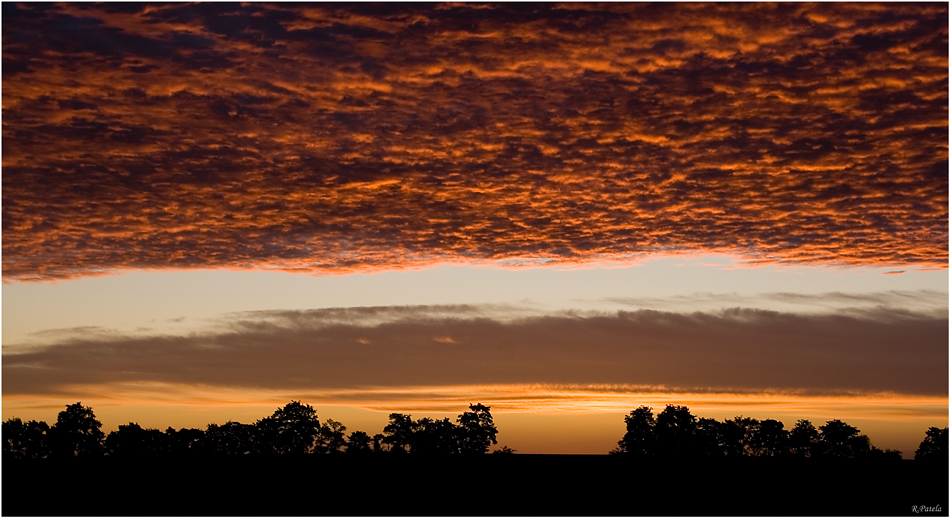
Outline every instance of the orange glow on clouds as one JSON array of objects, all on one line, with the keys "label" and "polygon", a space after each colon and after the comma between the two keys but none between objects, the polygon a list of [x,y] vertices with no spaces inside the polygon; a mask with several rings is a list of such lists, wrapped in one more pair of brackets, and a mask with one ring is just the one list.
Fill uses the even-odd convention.
[{"label": "orange glow on clouds", "polygon": [[753,261],[857,265],[947,265],[947,125],[945,4],[695,4],[574,6],[372,5],[214,4],[116,7],[90,4],[11,4],[4,17],[3,277],[6,281],[64,278],[142,268],[266,268],[329,274],[452,263],[628,261],[654,253],[701,252],[738,253]]}]

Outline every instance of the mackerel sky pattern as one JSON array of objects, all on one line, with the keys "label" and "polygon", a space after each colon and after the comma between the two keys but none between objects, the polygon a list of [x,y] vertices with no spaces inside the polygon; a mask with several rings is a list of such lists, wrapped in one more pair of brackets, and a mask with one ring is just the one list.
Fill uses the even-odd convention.
[{"label": "mackerel sky pattern", "polygon": [[424,266],[437,262],[576,263],[635,259],[651,253],[733,252],[753,261],[850,265],[918,265],[945,269],[948,258],[948,17],[946,4],[468,4],[17,4],[3,3],[3,275],[5,280],[68,278],[132,268],[262,268],[329,273]]}]

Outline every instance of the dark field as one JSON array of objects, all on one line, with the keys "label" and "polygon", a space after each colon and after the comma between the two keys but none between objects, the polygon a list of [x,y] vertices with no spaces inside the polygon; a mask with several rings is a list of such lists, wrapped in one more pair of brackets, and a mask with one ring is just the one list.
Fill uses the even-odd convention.
[{"label": "dark field", "polygon": [[295,458],[232,458],[196,460],[123,461],[112,459],[71,463],[51,461],[4,462],[2,515],[235,515],[673,515],[878,515],[948,515],[948,466],[909,460],[885,463],[774,460],[747,457],[733,461],[642,461],[616,456],[491,455],[475,458],[350,457],[340,455]]}]

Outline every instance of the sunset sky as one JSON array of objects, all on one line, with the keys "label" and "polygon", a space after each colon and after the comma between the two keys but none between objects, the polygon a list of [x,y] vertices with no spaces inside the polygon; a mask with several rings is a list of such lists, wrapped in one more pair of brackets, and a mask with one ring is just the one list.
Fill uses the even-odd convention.
[{"label": "sunset sky", "polygon": [[624,414],[640,405],[686,404],[699,417],[779,419],[790,429],[797,419],[843,419],[869,435],[874,445],[912,455],[928,427],[948,424],[948,4],[394,4],[20,4],[2,3],[2,415],[55,422],[57,412],[76,400],[92,406],[107,430],[130,421],[158,428],[255,421],[295,398],[353,430],[381,433],[389,412],[453,418],[473,402],[491,405],[501,443],[524,453],[606,453],[622,438]]}]

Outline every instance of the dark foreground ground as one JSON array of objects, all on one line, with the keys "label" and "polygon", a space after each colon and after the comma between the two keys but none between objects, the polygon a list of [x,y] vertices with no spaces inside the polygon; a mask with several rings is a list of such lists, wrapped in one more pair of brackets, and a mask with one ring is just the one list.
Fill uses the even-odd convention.
[{"label": "dark foreground ground", "polygon": [[353,515],[358,516],[425,515],[507,516],[530,515],[766,516],[809,515],[832,516],[948,516],[948,467],[907,460],[880,464],[853,462],[776,462],[769,459],[748,458],[731,461],[643,461],[613,456],[490,455],[478,458],[319,457],[292,459],[251,459],[167,460],[138,462],[104,459],[94,462],[3,462],[2,515],[193,516]]}]

